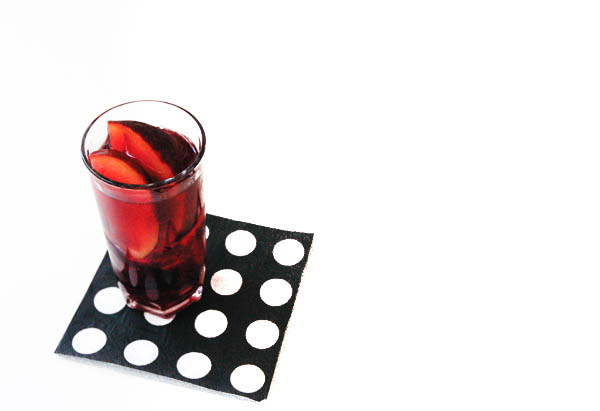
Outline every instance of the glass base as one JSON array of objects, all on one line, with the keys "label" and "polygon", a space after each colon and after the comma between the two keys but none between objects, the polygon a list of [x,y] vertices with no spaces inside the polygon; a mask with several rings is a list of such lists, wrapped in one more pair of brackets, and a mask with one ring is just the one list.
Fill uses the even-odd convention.
[{"label": "glass base", "polygon": [[193,303],[201,299],[203,291],[203,286],[200,287],[188,297],[175,305],[163,310],[153,306],[146,305],[135,300],[130,296],[119,281],[119,287],[125,296],[127,306],[131,308],[149,313],[164,318],[172,317],[176,313]]}]

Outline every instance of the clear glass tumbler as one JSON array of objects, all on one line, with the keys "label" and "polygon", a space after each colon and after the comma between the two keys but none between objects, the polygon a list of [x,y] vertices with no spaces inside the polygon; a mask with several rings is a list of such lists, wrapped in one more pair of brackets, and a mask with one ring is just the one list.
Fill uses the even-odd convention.
[{"label": "clear glass tumbler", "polygon": [[205,207],[203,198],[201,161],[205,150],[206,137],[202,126],[190,112],[178,106],[165,102],[145,100],[121,104],[104,112],[91,123],[84,135],[81,148],[83,160],[91,174],[91,179],[108,245],[108,252],[113,270],[129,307],[167,317],[201,298],[205,271],[206,244],[205,231]]}]

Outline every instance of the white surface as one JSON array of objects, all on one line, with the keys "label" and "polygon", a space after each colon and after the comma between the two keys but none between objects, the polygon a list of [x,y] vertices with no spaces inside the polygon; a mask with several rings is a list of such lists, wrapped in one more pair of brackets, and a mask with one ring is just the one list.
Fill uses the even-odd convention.
[{"label": "white surface", "polygon": [[[90,410],[127,409],[143,410],[188,409],[192,403],[206,409],[302,410],[350,406],[407,410],[598,410],[600,406],[600,120],[599,6],[597,1],[300,1],[78,2],[61,0],[0,3],[0,88],[2,199],[2,281],[0,292],[4,313],[0,355],[0,409]],[[166,99],[190,109],[206,127],[205,192],[208,212],[258,224],[317,233],[267,401],[257,404],[109,367],[71,360],[52,354],[106,249],[92,192],[78,149],[85,128],[98,113],[117,103],[140,98]]]}]

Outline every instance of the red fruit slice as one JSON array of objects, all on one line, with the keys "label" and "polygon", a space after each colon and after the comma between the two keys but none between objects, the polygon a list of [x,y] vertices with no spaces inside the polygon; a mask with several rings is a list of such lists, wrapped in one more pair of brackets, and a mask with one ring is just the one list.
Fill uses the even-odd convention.
[{"label": "red fruit slice", "polygon": [[198,208],[201,207],[200,200],[199,188],[198,184],[192,184],[182,192],[164,201],[164,211],[167,216],[164,220],[166,223],[166,228],[167,242],[176,241],[192,229],[197,219],[198,213]]},{"label": "red fruit slice", "polygon": [[89,155],[89,160],[94,170],[103,176],[111,180],[127,184],[134,184],[138,185],[147,184],[148,182],[139,166],[130,159],[118,151],[106,149],[102,149],[96,151]]},{"label": "red fruit slice", "polygon": [[[156,218],[151,193],[146,190],[137,190],[131,195],[131,199],[124,197],[126,194],[121,193],[117,196],[112,196],[97,188],[95,190],[102,219],[104,224],[106,235],[113,244],[136,259],[143,259],[155,248],[159,237],[159,224]],[[123,154],[114,150],[101,149],[89,155],[89,160],[93,168],[102,175],[112,180],[128,184],[146,184],[148,180],[141,169],[134,161]]]},{"label": "red fruit slice", "polygon": [[147,172],[157,181],[164,180],[174,176],[173,168],[163,159],[162,153],[169,151],[174,144],[172,137],[167,133],[158,128],[144,123],[133,121],[108,121],[108,132],[111,148],[126,154],[136,159],[144,169]]}]

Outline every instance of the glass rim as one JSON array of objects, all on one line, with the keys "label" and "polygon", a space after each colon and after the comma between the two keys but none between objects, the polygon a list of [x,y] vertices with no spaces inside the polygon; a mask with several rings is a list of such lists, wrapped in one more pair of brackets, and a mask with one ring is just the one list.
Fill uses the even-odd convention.
[{"label": "glass rim", "polygon": [[[189,175],[193,173],[195,169],[203,157],[205,151],[206,139],[205,133],[201,124],[195,116],[187,110],[175,104],[169,102],[158,100],[135,100],[116,105],[106,110],[96,117],[89,125],[85,131],[82,139],[81,148],[81,153],[84,163],[93,176],[110,185],[122,188],[135,190],[159,188],[184,179]],[[160,181],[144,184],[134,184],[122,183],[108,178],[102,175],[93,169],[86,154],[85,145],[88,133],[98,119],[113,109],[126,105],[141,102],[160,103],[169,105],[179,109],[186,113],[195,121],[199,128],[201,133],[201,147],[198,151],[194,159],[190,165],[172,177]]]}]

